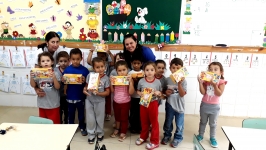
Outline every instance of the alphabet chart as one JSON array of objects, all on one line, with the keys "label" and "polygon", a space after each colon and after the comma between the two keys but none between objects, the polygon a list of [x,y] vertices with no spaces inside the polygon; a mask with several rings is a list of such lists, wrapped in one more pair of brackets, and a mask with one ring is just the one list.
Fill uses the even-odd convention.
[{"label": "alphabet chart", "polygon": [[25,95],[36,95],[36,92],[35,92],[34,88],[31,87],[30,83],[30,79],[27,74],[25,77],[22,77],[22,89],[21,93]]},{"label": "alphabet chart", "polygon": [[0,66],[3,67],[11,67],[11,60],[10,53],[9,49],[5,50],[0,50]]},{"label": "alphabet chart", "polygon": [[20,77],[16,77],[14,73],[13,75],[10,79],[9,84],[9,92],[12,93],[16,93],[20,94],[21,89],[19,88],[21,87],[20,84]]},{"label": "alphabet chart", "polygon": [[12,59],[12,66],[15,67],[26,67],[25,58],[24,51],[22,49],[18,50],[12,49],[14,50],[10,50],[12,58],[11,61]]}]

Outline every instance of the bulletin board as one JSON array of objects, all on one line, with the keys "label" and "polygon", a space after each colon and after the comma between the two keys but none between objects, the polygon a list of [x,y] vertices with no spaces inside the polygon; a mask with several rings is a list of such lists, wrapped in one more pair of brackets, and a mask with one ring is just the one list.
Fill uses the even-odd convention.
[{"label": "bulletin board", "polygon": [[178,41],[178,37],[180,18],[181,0],[168,0],[164,1],[158,0],[116,0],[118,1],[110,0],[103,0],[102,3],[102,10],[103,8],[102,17],[103,39],[111,43],[122,43],[124,35],[128,33],[135,34],[141,44],[157,43],[161,43],[163,42],[172,44],[176,44]]},{"label": "bulletin board", "polygon": [[54,31],[60,36],[62,41],[71,42],[99,41],[101,34],[100,29],[101,9],[100,11],[101,3],[96,1],[88,3],[84,0],[67,1],[65,0],[32,0],[28,1],[16,0],[6,0],[0,2],[0,22],[1,26],[0,31],[0,39],[5,40],[44,40],[45,35],[50,31]]}]

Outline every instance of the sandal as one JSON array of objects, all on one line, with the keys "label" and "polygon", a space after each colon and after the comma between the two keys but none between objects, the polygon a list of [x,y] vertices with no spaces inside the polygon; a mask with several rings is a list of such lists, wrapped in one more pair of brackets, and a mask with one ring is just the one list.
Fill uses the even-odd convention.
[{"label": "sandal", "polygon": [[159,144],[155,145],[157,144],[148,143],[146,146],[146,149],[151,150],[152,150],[159,147]]},{"label": "sandal", "polygon": [[121,133],[119,138],[118,141],[123,142],[126,138],[126,134],[122,133]]},{"label": "sandal", "polygon": [[146,141],[140,138],[138,138],[135,143],[136,145],[140,145],[144,143]]},{"label": "sandal", "polygon": [[118,136],[119,132],[119,129],[115,129],[114,132],[109,136],[113,138],[114,138]]}]

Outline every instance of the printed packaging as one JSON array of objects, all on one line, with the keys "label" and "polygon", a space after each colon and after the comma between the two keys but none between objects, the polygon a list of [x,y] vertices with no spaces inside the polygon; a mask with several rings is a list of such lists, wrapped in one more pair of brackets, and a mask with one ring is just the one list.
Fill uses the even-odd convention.
[{"label": "printed packaging", "polygon": [[82,84],[82,74],[64,74],[63,78],[64,76],[64,80],[65,82],[63,83],[68,84]]},{"label": "printed packaging", "polygon": [[143,91],[143,95],[140,99],[140,103],[138,104],[145,106],[143,107],[148,107],[152,99],[152,96],[154,92],[154,89],[150,88],[144,88]]},{"label": "printed packaging", "polygon": [[189,74],[186,68],[184,67],[181,68],[177,71],[174,73],[170,75],[170,79],[171,78],[173,82],[177,83],[178,82],[184,77],[185,77]]},{"label": "printed packaging", "polygon": [[204,81],[210,82],[213,77],[213,82],[215,83],[219,82],[221,76],[211,72],[203,71],[200,73],[200,78]]},{"label": "printed packaging", "polygon": [[88,85],[87,89],[89,89],[93,90],[98,91],[99,81],[100,81],[99,77],[99,73],[91,73],[90,76]]},{"label": "printed packaging", "polygon": [[49,75],[53,70],[51,69],[53,68],[32,68],[31,71],[32,74],[33,72],[34,76],[34,77],[32,78],[37,79],[43,78],[41,79],[50,78]]},{"label": "printed packaging", "polygon": [[129,80],[128,76],[112,76],[111,80],[111,84],[114,85],[129,85]]}]

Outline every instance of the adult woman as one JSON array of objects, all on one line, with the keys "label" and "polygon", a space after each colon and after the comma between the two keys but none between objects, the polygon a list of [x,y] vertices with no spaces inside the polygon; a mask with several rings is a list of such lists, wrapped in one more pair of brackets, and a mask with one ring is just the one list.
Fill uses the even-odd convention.
[{"label": "adult woman", "polygon": [[136,37],[131,34],[126,34],[128,35],[125,35],[123,43],[124,49],[123,53],[126,61],[131,70],[131,58],[137,56],[137,57],[141,57],[142,63],[147,63],[145,62],[151,61],[155,62],[156,60],[156,58],[151,49],[147,47],[140,45],[137,40]]},{"label": "adult woman", "polygon": [[[37,54],[39,54],[46,51],[52,54],[54,59],[54,67],[55,67],[57,63],[56,60],[57,54],[61,51],[57,49],[59,49],[60,36],[59,38],[59,35],[55,32],[51,31],[47,33],[45,37],[45,43],[40,44],[36,47],[38,47]],[[36,87],[34,88],[38,96],[42,97],[45,96],[45,92],[38,87]],[[35,67],[39,67],[38,65],[38,61],[36,57],[36,60]]]}]

